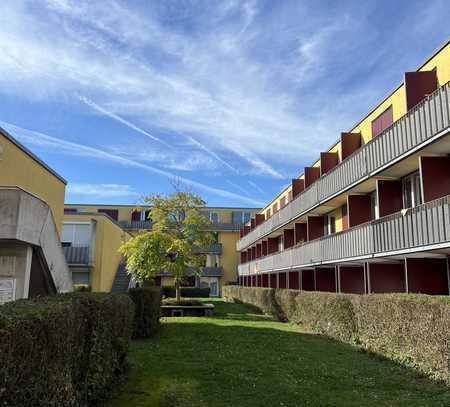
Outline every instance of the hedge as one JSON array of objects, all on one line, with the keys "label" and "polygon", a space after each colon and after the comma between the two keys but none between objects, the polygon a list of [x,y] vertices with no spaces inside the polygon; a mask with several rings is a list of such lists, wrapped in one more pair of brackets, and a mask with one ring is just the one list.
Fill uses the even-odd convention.
[{"label": "hedge", "polygon": [[[181,287],[181,296],[188,298],[194,298],[209,297],[210,293],[210,287]],[[162,286],[162,296],[167,297],[174,298],[176,295],[176,291],[174,286]]]},{"label": "hedge", "polygon": [[115,386],[122,378],[127,366],[126,355],[131,336],[134,311],[134,306],[128,295],[122,294],[73,293],[29,300],[21,300],[0,306],[0,406],[84,406],[91,405],[108,397]]},{"label": "hedge", "polygon": [[146,338],[151,336],[158,332],[160,327],[160,317],[161,295],[161,291],[159,287],[137,288],[130,289],[128,293],[135,305],[135,312],[133,328],[133,338]]},{"label": "hedge", "polygon": [[225,286],[222,295],[228,300],[236,301],[252,305],[280,320],[301,324],[305,329],[332,337],[345,342],[359,345],[365,349],[378,353],[414,368],[428,375],[446,382],[450,385],[450,298],[422,295],[400,294],[381,294],[361,295],[298,291],[298,290]]}]

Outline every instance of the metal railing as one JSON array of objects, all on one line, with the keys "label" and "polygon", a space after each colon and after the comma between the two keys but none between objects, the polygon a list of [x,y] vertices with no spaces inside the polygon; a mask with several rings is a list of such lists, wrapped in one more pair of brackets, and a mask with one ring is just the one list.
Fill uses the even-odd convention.
[{"label": "metal railing", "polygon": [[365,259],[399,253],[432,249],[441,246],[450,247],[450,195],[425,203],[425,204],[390,215],[352,228],[345,231],[330,235],[286,250],[281,252],[239,265],[239,275],[311,266],[360,259]]},{"label": "metal railing", "polygon": [[220,254],[222,253],[222,244],[220,243],[213,243],[206,247],[197,249],[195,253]]},{"label": "metal railing", "polygon": [[90,246],[63,246],[63,251],[66,258],[67,265],[88,265],[91,263],[90,254]]},{"label": "metal railing", "polygon": [[283,225],[298,218],[330,198],[349,189],[358,183],[378,173],[388,166],[403,158],[409,153],[421,148],[440,134],[444,134],[450,127],[450,82],[438,89],[392,125],[344,160],[339,164],[301,193],[285,207],[257,227],[237,242],[237,250],[241,251],[263,237],[274,231]]},{"label": "metal railing", "polygon": [[139,220],[141,221],[119,221],[119,223],[124,229],[129,230],[151,230],[152,228],[152,222],[150,221],[143,221]]}]

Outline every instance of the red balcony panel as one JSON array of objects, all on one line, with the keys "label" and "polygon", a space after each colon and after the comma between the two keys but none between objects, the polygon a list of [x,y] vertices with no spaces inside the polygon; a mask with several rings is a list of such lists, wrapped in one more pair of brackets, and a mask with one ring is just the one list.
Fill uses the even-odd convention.
[{"label": "red balcony panel", "polygon": [[246,225],[243,227],[244,231],[244,236],[248,234],[249,233],[251,229],[250,226]]},{"label": "red balcony panel", "polygon": [[131,220],[134,221],[140,221],[141,217],[141,211],[137,210],[134,210],[131,214]]},{"label": "red balcony panel", "polygon": [[447,264],[446,259],[419,258],[409,258],[406,260],[408,279],[408,291],[412,293],[419,293],[433,295],[448,295],[449,291],[447,277]]},{"label": "red balcony panel", "polygon": [[295,242],[295,230],[293,229],[286,229],[283,231],[284,235],[284,248],[286,249],[291,247],[294,246]]},{"label": "red balcony panel", "polygon": [[322,176],[339,164],[339,156],[337,152],[322,152],[320,155],[320,166],[321,176]]},{"label": "red balcony panel", "polygon": [[342,160],[343,160],[352,154],[360,148],[361,148],[362,144],[362,140],[361,135],[360,133],[341,133],[341,150]]},{"label": "red balcony panel", "polygon": [[247,251],[247,261],[251,261],[255,259],[252,258],[252,251],[250,247]]},{"label": "red balcony panel", "polygon": [[257,244],[256,247],[256,258],[260,258],[262,255],[262,244]]},{"label": "red balcony panel", "polygon": [[273,273],[271,275],[270,273],[270,278],[269,283],[270,281],[270,287],[273,288],[277,288],[277,274]]},{"label": "red balcony panel", "polygon": [[252,259],[255,260],[257,258],[256,253],[256,246],[255,246],[251,248],[252,252]]},{"label": "red balcony panel", "polygon": [[320,178],[320,167],[305,167],[304,170],[304,179],[305,189],[312,185],[316,180]]},{"label": "red balcony panel", "polygon": [[401,211],[403,207],[402,185],[402,181],[392,180],[377,180],[378,201],[379,213],[380,217],[382,217]]},{"label": "red balcony panel", "polygon": [[287,288],[287,279],[286,272],[280,272],[278,275],[278,281],[279,283],[278,288],[283,289]]},{"label": "red balcony panel", "polygon": [[366,222],[370,221],[372,218],[372,210],[371,195],[348,195],[348,219],[349,227],[353,227]]},{"label": "red balcony panel", "polygon": [[309,291],[315,291],[315,270],[313,269],[306,269],[301,271],[302,290]]},{"label": "red balcony panel", "polygon": [[265,215],[263,214],[256,214],[255,217],[255,225],[257,226],[264,222],[265,220]]},{"label": "red balcony panel", "polygon": [[371,293],[383,293],[404,292],[406,291],[405,276],[405,268],[403,262],[401,263],[369,263],[370,287]]},{"label": "red balcony panel", "polygon": [[307,223],[296,223],[295,226],[295,243],[306,242],[307,240]]},{"label": "red balcony panel", "polygon": [[240,255],[241,264],[246,263],[247,261],[247,252],[245,251],[243,252],[241,252]]},{"label": "red balcony panel", "polygon": [[393,124],[393,109],[391,104],[388,108],[372,121],[371,126],[372,134],[372,138],[376,137]]},{"label": "red balcony panel", "polygon": [[438,81],[436,71],[423,71],[419,72],[405,72],[405,88],[407,108],[408,111],[423,100],[428,95],[434,92],[438,87]]},{"label": "red balcony panel", "polygon": [[331,292],[336,292],[336,282],[335,267],[321,267],[315,269],[316,277],[316,291]]},{"label": "red balcony panel", "polygon": [[289,288],[298,290],[300,286],[299,276],[299,272],[297,271],[291,271],[288,273],[289,277]]},{"label": "red balcony panel", "polygon": [[262,277],[262,287],[267,287],[265,288],[269,287],[269,275],[267,274],[263,274]]},{"label": "red balcony panel", "polygon": [[428,202],[450,194],[450,157],[446,156],[447,157],[420,157],[421,171],[422,176],[424,201]]},{"label": "red balcony panel", "polygon": [[240,228],[240,237],[241,239],[244,235],[243,228],[244,227]]},{"label": "red balcony panel", "polygon": [[107,215],[113,219],[113,220],[117,221],[118,219],[118,215],[119,213],[117,209],[98,209],[98,213],[102,213]]},{"label": "red balcony panel", "polygon": [[255,277],[257,277],[257,287],[262,287],[262,274],[259,274]]},{"label": "red balcony panel", "polygon": [[308,216],[307,221],[307,240],[310,241],[314,240],[323,236],[324,234],[324,217],[322,216]]},{"label": "red balcony panel", "polygon": [[364,270],[364,266],[340,266],[340,289],[342,293],[346,293],[363,294],[365,293]]},{"label": "red balcony panel", "polygon": [[256,227],[256,223],[255,218],[252,218],[250,221],[250,230],[252,230]]},{"label": "red balcony panel", "polygon": [[305,183],[304,179],[292,179],[292,197],[295,199],[305,188]]},{"label": "red balcony panel", "polygon": [[267,241],[263,241],[262,244],[262,256],[266,256],[268,253],[268,243]]},{"label": "red balcony panel", "polygon": [[279,239],[278,237],[276,238],[268,238],[268,254],[272,254],[278,252],[279,248]]},{"label": "red balcony panel", "polygon": [[249,288],[250,282],[249,276],[245,276],[244,279],[244,284],[247,288],[248,286]]}]

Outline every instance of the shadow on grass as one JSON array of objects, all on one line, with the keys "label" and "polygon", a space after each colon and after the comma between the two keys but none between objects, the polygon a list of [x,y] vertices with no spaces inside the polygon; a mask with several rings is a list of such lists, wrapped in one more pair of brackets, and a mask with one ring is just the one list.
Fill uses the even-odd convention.
[{"label": "shadow on grass", "polygon": [[133,406],[214,407],[237,406],[241,407],[276,406],[450,406],[450,395],[447,388],[419,376],[415,371],[359,351],[353,347],[324,337],[301,333],[295,327],[273,321],[270,317],[253,313],[248,307],[215,300],[217,315],[213,318],[166,318],[158,338],[133,343],[130,355],[132,370],[129,382],[122,393],[110,406]]}]

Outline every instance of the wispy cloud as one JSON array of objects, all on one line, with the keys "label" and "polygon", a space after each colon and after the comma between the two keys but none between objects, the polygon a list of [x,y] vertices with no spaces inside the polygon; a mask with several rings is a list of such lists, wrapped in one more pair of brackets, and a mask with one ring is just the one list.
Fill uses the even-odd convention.
[{"label": "wispy cloud", "polygon": [[249,180],[247,181],[249,185],[253,187],[255,189],[262,194],[263,194],[267,193],[255,183],[253,181]]},{"label": "wispy cloud", "polygon": [[249,191],[237,184],[229,180],[225,180],[227,181],[225,182],[234,188],[242,193],[243,193],[248,196],[250,196]]},{"label": "wispy cloud", "polygon": [[74,195],[83,196],[87,196],[92,198],[99,199],[108,198],[139,197],[141,194],[134,190],[130,185],[116,184],[98,184],[78,183],[74,183],[72,182],[67,185],[66,192]]},{"label": "wispy cloud", "polygon": [[176,174],[153,167],[115,154],[109,153],[101,149],[85,145],[64,140],[38,132],[22,128],[6,122],[0,121],[0,125],[25,144],[34,146],[49,151],[53,152],[57,151],[59,154],[63,154],[100,160],[127,167],[137,168],[171,180],[176,179],[183,183],[191,186],[205,192],[221,197],[234,199],[238,201],[253,205],[262,205],[260,201],[239,195],[223,189],[211,187],[200,182],[183,177],[177,176]]}]

